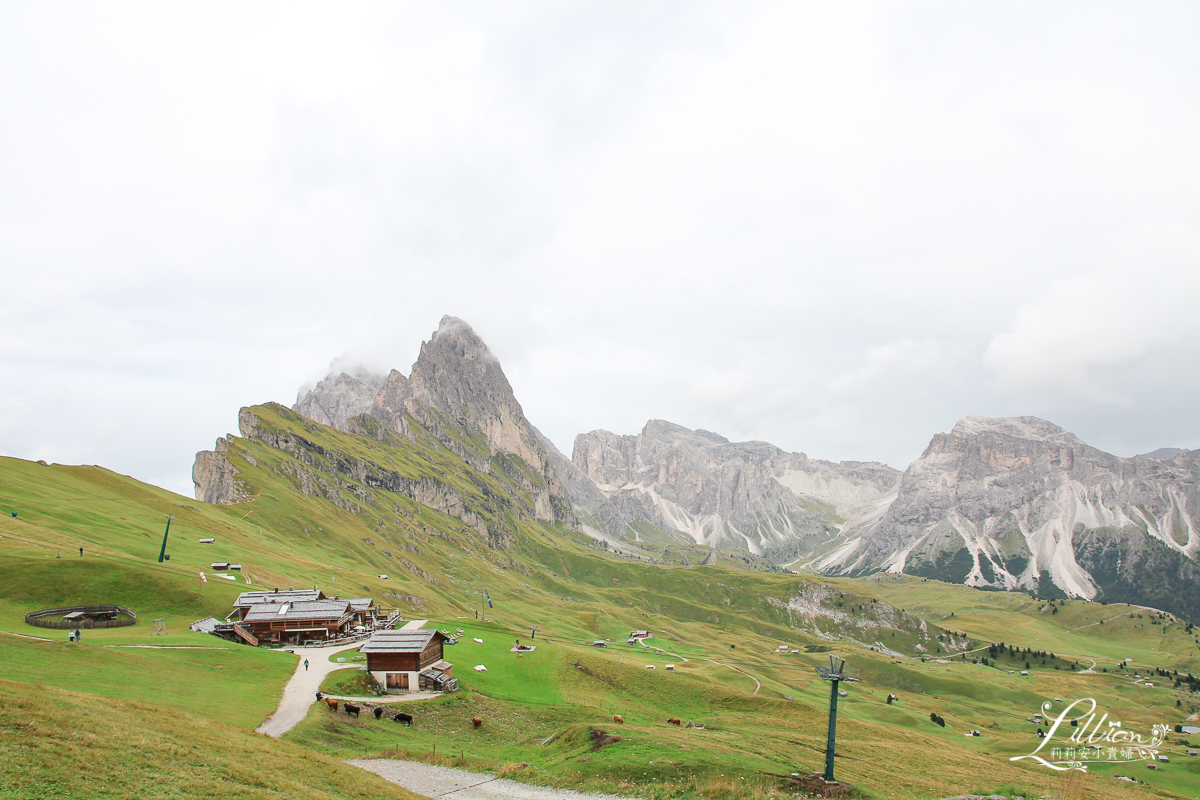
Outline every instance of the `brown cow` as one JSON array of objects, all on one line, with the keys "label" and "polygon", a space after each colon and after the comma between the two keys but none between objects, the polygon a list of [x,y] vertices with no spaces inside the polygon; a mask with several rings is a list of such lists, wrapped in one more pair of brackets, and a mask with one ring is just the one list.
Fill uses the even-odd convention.
[{"label": "brown cow", "polygon": [[482,717],[477,716],[472,719],[472,723],[475,728],[479,728],[482,724],[483,720]]},{"label": "brown cow", "polygon": [[619,715],[613,715],[613,722],[616,724],[623,724],[624,722],[623,717]]},{"label": "brown cow", "polygon": [[679,726],[681,725],[681,720],[678,718],[669,718],[667,721],[668,724]]},{"label": "brown cow", "polygon": [[338,701],[332,698],[326,697],[325,700],[329,709],[333,712],[337,712],[339,703]]}]

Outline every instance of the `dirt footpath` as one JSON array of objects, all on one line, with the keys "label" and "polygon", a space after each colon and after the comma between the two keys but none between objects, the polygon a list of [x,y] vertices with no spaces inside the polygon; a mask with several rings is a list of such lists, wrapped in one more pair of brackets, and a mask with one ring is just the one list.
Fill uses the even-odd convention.
[{"label": "dirt footpath", "polygon": [[[358,668],[360,664],[351,662],[341,663],[330,661],[330,657],[347,650],[358,648],[363,643],[357,642],[345,646],[333,648],[298,647],[290,648],[298,657],[296,671],[286,686],[278,708],[256,731],[276,738],[281,736],[305,718],[309,708],[316,700],[316,692],[325,676],[336,670],[346,668]],[[309,659],[310,665],[307,671],[302,663]]]},{"label": "dirt footpath", "polygon": [[389,781],[418,794],[431,798],[449,798],[453,800],[628,800],[624,797],[607,794],[587,793],[531,785],[494,777],[489,775],[407,761],[384,759],[350,760],[345,762],[379,775]]}]

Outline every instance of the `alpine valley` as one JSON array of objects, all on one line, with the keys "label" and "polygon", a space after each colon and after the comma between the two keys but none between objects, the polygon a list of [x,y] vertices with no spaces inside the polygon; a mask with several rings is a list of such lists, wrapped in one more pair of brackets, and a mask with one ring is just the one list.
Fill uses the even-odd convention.
[{"label": "alpine valley", "polygon": [[[496,357],[465,321],[445,316],[407,373],[339,372],[301,390],[293,407],[271,402],[240,408],[237,429],[194,457],[195,500],[96,467],[0,460],[0,798],[414,798],[418,796],[348,762],[392,760],[465,768],[526,783],[651,800],[757,800],[825,796],[884,800],[975,795],[1128,800],[1196,797],[1200,775],[1195,726],[1200,719],[1200,549],[1197,451],[1166,451],[1126,460],[1095,450],[1049,421],[964,418],[903,471],[872,462],[832,462],[653,419],[636,436],[597,431],[577,435],[569,458],[529,422]],[[392,623],[450,632],[442,658],[458,686],[442,694],[386,698],[354,649],[301,651],[212,636],[244,594],[274,588],[368,602]],[[1086,696],[1128,730],[1163,733],[1154,755],[1096,760],[1083,771],[1050,769],[1029,758],[1067,703]],[[33,612],[115,604],[138,615],[133,626],[88,628],[80,641],[30,621]],[[837,784],[821,782],[831,699],[837,701]],[[360,716],[286,689],[307,675],[322,694],[363,705]],[[299,694],[295,724],[276,739],[254,732]],[[817,675],[841,655],[858,681],[831,685]],[[408,725],[369,712],[399,698]]]}]

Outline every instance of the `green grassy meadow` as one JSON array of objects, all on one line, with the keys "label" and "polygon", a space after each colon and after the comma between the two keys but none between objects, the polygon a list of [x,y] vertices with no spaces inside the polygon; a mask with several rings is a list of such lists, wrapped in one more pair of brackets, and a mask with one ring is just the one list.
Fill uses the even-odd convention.
[{"label": "green grassy meadow", "polygon": [[[1029,797],[1200,797],[1200,761],[1183,755],[1186,737],[1168,736],[1171,763],[1151,772],[1143,764],[1096,767],[1076,786],[1040,767],[1008,761],[1038,746],[1031,717],[1044,703],[1090,697],[1131,730],[1180,723],[1200,710],[1196,699],[1161,679],[1149,690],[1131,676],[1152,667],[1197,673],[1200,645],[1181,623],[1126,606],[1046,601],[901,576],[844,579],[752,572],[728,563],[699,567],[614,559],[584,535],[504,511],[494,498],[521,492],[512,465],[485,476],[424,440],[388,444],[293,420],[273,407],[256,407],[264,425],[414,479],[440,473],[509,532],[506,544],[487,543],[466,522],[346,475],[308,494],[297,487],[302,462],[286,451],[238,438],[229,453],[254,500],[227,506],[207,506],[96,467],[60,467],[0,458],[0,671],[5,755],[33,747],[22,768],[46,776],[73,734],[56,721],[79,712],[119,758],[134,758],[132,741],[161,740],[160,761],[196,726],[186,774],[144,763],[130,779],[81,779],[71,758],[36,791],[12,768],[0,767],[0,797],[71,797],[110,781],[112,797],[153,796],[159,774],[185,788],[178,796],[215,796],[210,772],[247,797],[357,796],[359,771],[337,763],[342,759],[384,754],[489,769],[526,781],[652,798],[749,798],[794,796],[804,788],[790,780],[822,768],[830,687],[814,673],[836,651],[862,674],[839,701],[838,776],[865,798],[935,798],[1012,786]],[[223,617],[240,590],[318,586],[331,596],[370,596],[434,627],[466,632],[446,653],[462,689],[434,700],[404,704],[417,720],[412,729],[366,715],[357,720],[314,705],[305,721],[278,743],[250,733],[275,707],[297,659],[289,654],[235,644],[187,630],[187,624],[208,615]],[[82,643],[67,643],[66,632],[26,626],[23,615],[40,607],[117,603],[139,613],[135,627],[86,631]],[[240,772],[223,737],[290,771],[298,757],[320,763],[323,777],[308,789]],[[993,642],[1059,655],[1022,677],[1012,658],[974,664]],[[237,582],[213,576],[213,560],[243,563]],[[166,514],[173,514],[168,563],[156,563]],[[325,688],[349,686],[359,672],[347,668],[328,677]],[[653,632],[645,647],[625,643],[635,628]],[[538,646],[533,653],[510,653],[515,639]],[[694,722],[704,729],[667,726],[668,716]],[[151,635],[155,618],[166,620],[168,635]],[[1115,781],[1122,769],[1145,784]]]}]

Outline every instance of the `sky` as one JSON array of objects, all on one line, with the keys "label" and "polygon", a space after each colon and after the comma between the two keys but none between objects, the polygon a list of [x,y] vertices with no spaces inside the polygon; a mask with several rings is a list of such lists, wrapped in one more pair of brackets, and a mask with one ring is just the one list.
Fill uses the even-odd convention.
[{"label": "sky", "polygon": [[500,360],[528,417],[569,456],[575,434],[600,428],[633,435],[652,417],[835,460],[879,460],[902,469],[962,416],[1038,415],[1119,456],[1200,443],[1200,6],[1194,2],[752,3],[657,2],[53,4],[8,0],[0,11],[0,455],[106,467],[190,496],[193,455],[235,428],[239,407],[270,401],[294,404],[298,388],[338,366],[407,371],[444,313],[469,321]]}]

